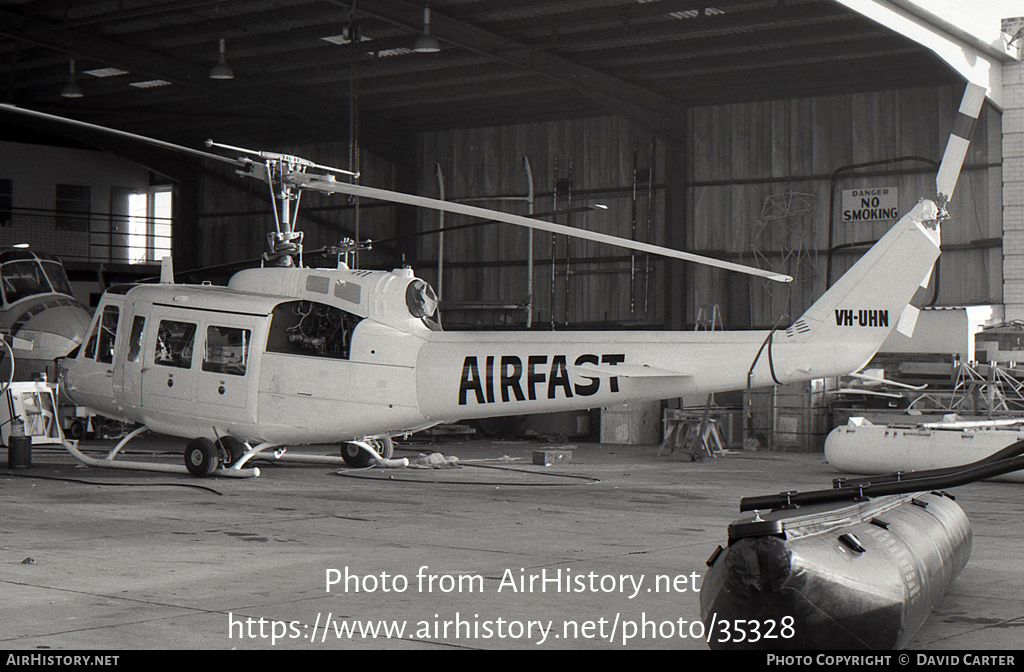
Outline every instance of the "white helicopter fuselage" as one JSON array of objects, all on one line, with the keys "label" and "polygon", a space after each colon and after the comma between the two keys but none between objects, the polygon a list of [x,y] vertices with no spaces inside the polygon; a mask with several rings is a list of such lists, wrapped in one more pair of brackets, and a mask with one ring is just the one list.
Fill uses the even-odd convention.
[{"label": "white helicopter fuselage", "polygon": [[603,407],[640,399],[660,399],[848,374],[866,363],[897,324],[907,328],[907,307],[919,284],[927,281],[940,247],[934,205],[924,201],[905,217],[786,331],[618,332],[444,332],[421,316],[425,284],[407,268],[389,272],[314,268],[265,268],[238,272],[227,286],[156,284],[108,289],[97,309],[85,348],[62,362],[63,389],[77,402],[102,414],[140,423],[155,431],[188,438],[233,436],[249,443],[296,444],[335,442],[406,434],[440,423],[466,419]]},{"label": "white helicopter fuselage", "polygon": [[404,319],[392,320],[385,305],[374,305],[378,293],[405,305],[404,292],[413,279],[411,271],[369,272],[340,269],[269,268],[237,274],[230,286],[159,284],[108,289],[98,307],[88,342],[75,358],[61,362],[63,389],[74,401],[107,416],[141,423],[160,433],[186,437],[231,435],[246,441],[299,444],[343,440],[383,433],[394,427],[417,429],[424,424],[416,406],[414,368],[416,353],[430,329],[406,311]]}]

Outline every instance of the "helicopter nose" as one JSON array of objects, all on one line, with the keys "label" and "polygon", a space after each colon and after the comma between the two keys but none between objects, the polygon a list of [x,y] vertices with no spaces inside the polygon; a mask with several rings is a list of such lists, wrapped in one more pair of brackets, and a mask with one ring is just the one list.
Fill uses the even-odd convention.
[{"label": "helicopter nose", "polygon": [[36,359],[52,359],[67,355],[84,341],[91,321],[89,313],[80,306],[58,306],[46,309],[28,320],[16,334],[18,338],[32,341],[31,358]]}]

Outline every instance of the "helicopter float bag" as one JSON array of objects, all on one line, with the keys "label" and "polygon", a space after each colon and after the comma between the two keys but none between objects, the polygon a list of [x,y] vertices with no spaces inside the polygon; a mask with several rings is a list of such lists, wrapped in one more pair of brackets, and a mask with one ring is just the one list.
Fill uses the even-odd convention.
[{"label": "helicopter float bag", "polygon": [[713,554],[700,593],[701,614],[711,649],[899,649],[909,641],[968,561],[973,538],[967,516],[948,494],[933,492],[880,497],[866,502],[807,506],[797,510],[776,510],[762,517],[737,521],[729,526],[729,546]]}]

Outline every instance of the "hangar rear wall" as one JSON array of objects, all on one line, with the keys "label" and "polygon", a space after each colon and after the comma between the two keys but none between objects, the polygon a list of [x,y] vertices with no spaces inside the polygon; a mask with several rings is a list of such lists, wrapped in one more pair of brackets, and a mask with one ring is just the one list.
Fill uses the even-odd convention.
[{"label": "hangar rear wall", "polygon": [[[841,190],[895,185],[900,212],[935,194],[933,162],[940,160],[963,90],[955,85],[690,108],[680,140],[672,144],[621,118],[607,117],[435,132],[420,135],[414,190],[420,194],[452,200],[485,199],[476,204],[527,214],[530,185],[523,158],[530,159],[536,213],[602,204],[608,209],[558,215],[559,223],[660,244],[666,240],[667,227],[683,227],[691,251],[786,272],[798,280],[786,286],[690,264],[688,287],[666,286],[665,261],[622,249],[538,232],[534,238],[534,328],[657,327],[667,324],[665,296],[687,306],[686,324],[693,325],[702,307],[717,305],[726,328],[771,327],[785,314],[794,320],[826,287],[831,212],[833,246],[876,240],[894,221],[843,223],[838,215]],[[927,290],[925,301],[947,306],[1002,301],[1001,114],[986,104],[971,138],[972,142],[943,233],[940,279]],[[526,323],[528,234],[502,223],[449,231],[444,237],[443,301],[446,327],[522,327]],[[206,175],[201,182],[200,248],[207,264],[259,255],[271,224],[261,182],[239,187]],[[355,208],[343,196],[303,195],[305,248],[329,244],[356,231]],[[386,244],[363,256],[363,265],[387,267],[410,263],[420,276],[437,285],[438,236],[427,235]],[[672,150],[686,153],[686,222],[665,222],[665,155]],[[362,202],[359,209],[359,236],[380,239],[407,233],[395,225],[397,208]],[[363,185],[399,188],[395,166],[364,151],[359,158]],[[348,167],[347,143],[272,148],[338,167]],[[832,258],[831,280],[837,278],[865,248],[839,250]],[[416,212],[416,233],[439,227],[437,212]],[[471,223],[468,218],[446,215],[446,228]],[[875,162],[887,163],[838,172],[841,168]],[[789,216],[780,215],[779,203],[790,205]]]}]

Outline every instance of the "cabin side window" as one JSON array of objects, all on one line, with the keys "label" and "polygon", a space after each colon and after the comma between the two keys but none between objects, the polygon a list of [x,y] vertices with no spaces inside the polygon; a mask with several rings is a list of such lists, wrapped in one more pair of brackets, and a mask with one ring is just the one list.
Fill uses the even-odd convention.
[{"label": "cabin side window", "polygon": [[204,371],[241,376],[246,374],[251,330],[229,327],[208,326],[207,330],[205,354],[202,366]]},{"label": "cabin side window", "polygon": [[116,306],[108,305],[103,312],[99,327],[96,360],[101,363],[112,363],[116,344],[116,336],[119,319],[119,308]]},{"label": "cabin side window", "polygon": [[128,361],[138,364],[141,360],[142,339],[144,331],[145,320],[145,316],[134,316],[129,343]]},{"label": "cabin side window", "polygon": [[279,304],[273,310],[267,346],[269,352],[341,359],[349,359],[352,332],[362,318],[332,306],[311,301],[292,301]]},{"label": "cabin side window", "polygon": [[157,342],[154,357],[155,364],[180,368],[191,368],[195,336],[197,329],[197,325],[192,323],[168,320],[161,320],[158,329]]}]

